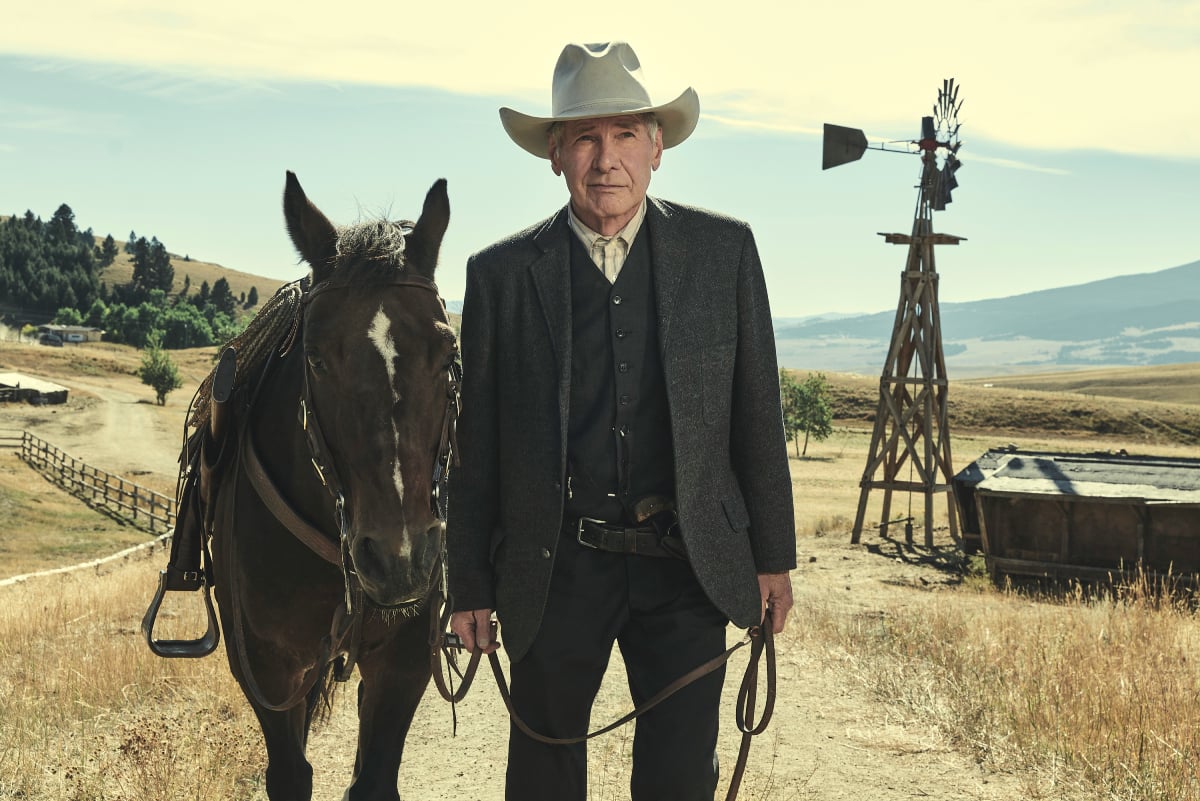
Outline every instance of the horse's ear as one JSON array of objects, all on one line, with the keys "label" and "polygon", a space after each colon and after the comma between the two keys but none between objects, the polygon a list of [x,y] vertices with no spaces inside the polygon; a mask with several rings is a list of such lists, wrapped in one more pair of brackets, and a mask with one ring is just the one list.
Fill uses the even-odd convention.
[{"label": "horse's ear", "polygon": [[325,280],[333,269],[336,252],[337,231],[335,227],[316,206],[309,201],[294,173],[287,171],[283,203],[284,213],[289,235],[300,256],[312,267],[314,282]]},{"label": "horse's ear", "polygon": [[412,232],[406,239],[406,265],[419,274],[432,279],[436,269],[441,243],[449,222],[450,211],[445,179],[438,179],[428,191],[420,217],[416,223]]}]

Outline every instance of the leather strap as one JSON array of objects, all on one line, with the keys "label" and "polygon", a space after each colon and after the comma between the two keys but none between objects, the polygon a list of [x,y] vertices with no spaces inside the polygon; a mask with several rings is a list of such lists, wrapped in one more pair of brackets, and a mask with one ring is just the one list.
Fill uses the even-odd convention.
[{"label": "leather strap", "polygon": [[246,430],[242,437],[242,463],[250,482],[258,496],[280,523],[313,552],[341,570],[342,562],[338,544],[329,538],[311,523],[299,515],[285,499],[267,472],[257,452],[251,431]]}]

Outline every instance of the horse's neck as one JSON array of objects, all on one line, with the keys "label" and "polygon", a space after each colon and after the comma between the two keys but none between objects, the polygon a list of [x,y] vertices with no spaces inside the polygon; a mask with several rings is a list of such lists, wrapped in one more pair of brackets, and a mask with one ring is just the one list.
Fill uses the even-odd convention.
[{"label": "horse's neck", "polygon": [[303,392],[303,355],[299,348],[294,348],[272,366],[270,373],[266,375],[249,412],[247,435],[253,437],[261,460],[288,501],[315,522],[332,519],[332,500],[314,468],[301,421],[300,404]]}]

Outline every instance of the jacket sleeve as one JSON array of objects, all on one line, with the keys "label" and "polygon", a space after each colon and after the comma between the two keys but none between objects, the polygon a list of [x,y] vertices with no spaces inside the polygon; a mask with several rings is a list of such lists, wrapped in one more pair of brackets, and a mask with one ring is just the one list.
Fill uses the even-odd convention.
[{"label": "jacket sleeve", "polygon": [[497,381],[494,298],[486,291],[486,272],[474,257],[468,261],[460,336],[463,367],[460,414],[457,432],[460,463],[450,473],[447,531],[448,586],[452,608],[459,611],[495,607],[493,570],[491,565],[490,542],[499,514],[496,399]]},{"label": "jacket sleeve", "polygon": [[750,542],[757,573],[779,573],[796,567],[796,545],[793,498],[783,422],[775,341],[764,276],[752,232],[747,229],[740,260],[737,292],[738,331],[731,427],[731,458],[746,504],[750,520]]}]

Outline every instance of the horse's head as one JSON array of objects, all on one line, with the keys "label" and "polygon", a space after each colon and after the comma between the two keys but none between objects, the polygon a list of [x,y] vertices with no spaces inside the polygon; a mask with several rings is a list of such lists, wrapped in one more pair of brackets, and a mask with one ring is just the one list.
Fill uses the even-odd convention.
[{"label": "horse's head", "polygon": [[306,299],[303,323],[304,385],[301,413],[317,471],[338,501],[344,543],[364,591],[379,607],[411,606],[431,590],[444,530],[433,500],[435,463],[443,456],[458,344],[432,278],[450,214],[445,181],[439,179],[428,192],[420,218],[415,224],[381,220],[337,228],[310,202],[293,174],[288,172],[283,209],[293,244],[312,269],[313,285]]}]

